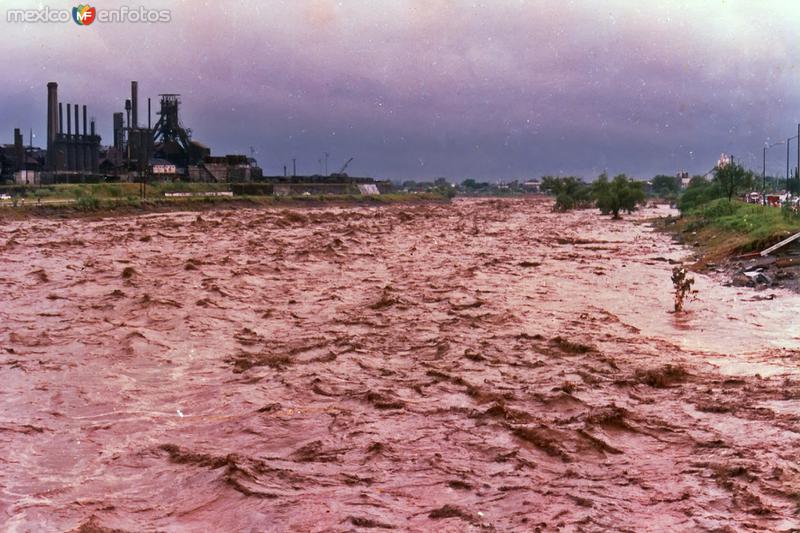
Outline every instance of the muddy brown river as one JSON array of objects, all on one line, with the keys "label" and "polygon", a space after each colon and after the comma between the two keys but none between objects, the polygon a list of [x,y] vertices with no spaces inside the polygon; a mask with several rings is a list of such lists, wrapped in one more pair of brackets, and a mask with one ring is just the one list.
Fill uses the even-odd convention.
[{"label": "muddy brown river", "polygon": [[93,219],[5,221],[0,229],[0,530],[13,532],[398,531],[787,531],[800,527],[800,328],[800,297],[787,293],[727,287],[718,280],[696,275],[699,293],[683,315],[672,314],[671,268],[688,253],[641,221],[669,211],[652,208],[617,223],[592,211],[554,215],[547,200],[460,200],[448,205],[220,211]]}]

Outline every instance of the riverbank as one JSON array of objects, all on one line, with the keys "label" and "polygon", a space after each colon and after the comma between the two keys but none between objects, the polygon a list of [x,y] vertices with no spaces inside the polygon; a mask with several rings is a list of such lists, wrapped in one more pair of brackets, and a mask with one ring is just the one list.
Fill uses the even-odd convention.
[{"label": "riverbank", "polygon": [[28,200],[24,202],[0,204],[0,219],[53,218],[71,218],[107,216],[122,216],[151,213],[163,213],[183,211],[205,211],[223,209],[271,207],[321,207],[350,206],[376,206],[403,203],[411,204],[446,203],[449,199],[437,193],[392,193],[379,195],[323,195],[289,196],[206,196],[154,197],[143,200],[138,198],[79,198],[75,200],[45,201]]},{"label": "riverbank", "polygon": [[793,243],[762,258],[760,252],[800,231],[800,218],[778,208],[718,199],[678,217],[667,217],[654,221],[655,227],[672,235],[674,239],[692,250],[692,269],[698,272],[722,274],[728,284],[761,288],[786,288],[800,293],[800,249]]}]

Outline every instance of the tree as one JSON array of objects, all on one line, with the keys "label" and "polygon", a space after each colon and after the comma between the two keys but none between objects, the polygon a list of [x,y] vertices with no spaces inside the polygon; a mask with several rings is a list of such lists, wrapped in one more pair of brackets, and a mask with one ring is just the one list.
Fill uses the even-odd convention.
[{"label": "tree", "polygon": [[725,165],[714,169],[715,177],[715,181],[719,186],[723,194],[731,201],[733,196],[739,192],[752,186],[753,180],[753,176],[752,172],[744,169],[744,167],[736,163],[729,163]]},{"label": "tree", "polygon": [[787,185],[787,189],[790,194],[797,195],[800,191],[800,177],[799,179],[796,168],[793,174],[793,178],[788,181]]},{"label": "tree", "polygon": [[652,180],[652,191],[653,195],[664,198],[673,197],[679,195],[681,184],[679,178],[665,175],[657,175]]},{"label": "tree", "polygon": [[453,198],[456,194],[454,187],[448,182],[446,178],[440,177],[435,179],[431,188],[431,191],[442,195],[448,198]]},{"label": "tree", "polygon": [[544,176],[541,181],[540,190],[550,194],[556,196],[556,201],[554,207],[555,211],[566,211],[576,208],[585,208],[590,206],[592,202],[590,187],[580,179],[572,176],[562,177]]},{"label": "tree", "polygon": [[603,214],[611,214],[614,219],[620,219],[620,211],[633,212],[639,204],[645,202],[645,194],[642,182],[629,179],[625,174],[616,175],[610,183],[605,172],[598,177],[593,185],[592,190],[597,206]]},{"label": "tree", "polygon": [[462,181],[462,187],[467,190],[474,190],[488,189],[492,186],[487,182],[478,182],[474,179],[470,178]]},{"label": "tree", "polygon": [[560,212],[565,212],[570,210],[575,207],[575,201],[573,197],[565,193],[561,193],[557,195],[556,200],[554,206],[554,210]]},{"label": "tree", "polygon": [[705,177],[700,175],[694,175],[690,180],[687,189],[693,188],[695,187],[702,186],[708,183]]},{"label": "tree", "polygon": [[710,182],[701,176],[696,176],[691,180],[689,185],[680,198],[678,202],[678,207],[681,212],[685,213],[702,205],[723,196],[723,193],[719,185],[716,181]]}]

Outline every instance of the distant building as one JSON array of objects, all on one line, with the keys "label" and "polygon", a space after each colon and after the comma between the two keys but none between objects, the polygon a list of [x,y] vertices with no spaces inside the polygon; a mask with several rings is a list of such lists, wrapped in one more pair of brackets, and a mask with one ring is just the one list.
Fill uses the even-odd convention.
[{"label": "distant building", "polygon": [[527,192],[536,193],[540,192],[540,182],[535,180],[530,180],[521,184],[522,188]]},{"label": "distant building", "polygon": [[679,171],[676,175],[676,176],[680,183],[681,188],[687,188],[690,182],[691,178],[688,172],[686,171]]},{"label": "distant building", "polygon": [[177,173],[177,166],[169,161],[161,159],[151,159],[150,162],[150,168],[153,175],[171,175]]}]

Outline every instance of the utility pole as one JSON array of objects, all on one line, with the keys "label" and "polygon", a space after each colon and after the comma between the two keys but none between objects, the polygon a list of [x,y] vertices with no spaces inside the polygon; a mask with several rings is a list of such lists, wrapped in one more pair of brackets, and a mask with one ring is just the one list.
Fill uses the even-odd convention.
[{"label": "utility pole", "polygon": [[766,154],[768,149],[778,145],[783,144],[783,140],[775,143],[769,144],[765,142],[763,148],[763,158],[762,177],[763,183],[762,187],[763,205],[767,205],[766,198]]},{"label": "utility pole", "polygon": [[327,152],[324,153],[325,159],[325,176],[329,175],[328,174],[328,159],[330,154]]},{"label": "utility pole", "polygon": [[767,148],[766,143],[763,149],[763,157],[762,180],[762,204],[766,206],[766,173],[765,175],[766,167],[766,156]]}]

